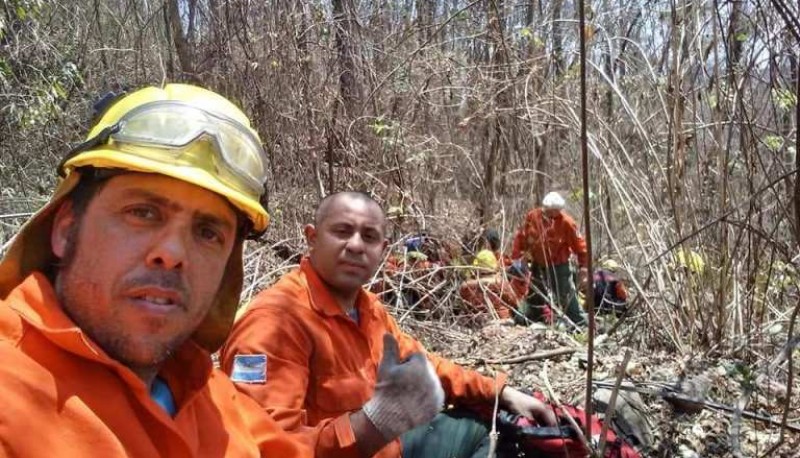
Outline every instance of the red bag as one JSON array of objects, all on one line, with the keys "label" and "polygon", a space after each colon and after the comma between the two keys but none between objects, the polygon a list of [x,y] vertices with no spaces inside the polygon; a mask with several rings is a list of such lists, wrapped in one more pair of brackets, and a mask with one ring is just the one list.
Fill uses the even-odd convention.
[{"label": "red bag", "polygon": [[[540,427],[528,418],[503,412],[499,416],[499,422],[507,432],[513,435],[526,456],[550,458],[581,458],[588,457],[589,453],[581,442],[577,433],[572,425],[564,417],[568,413],[580,427],[582,432],[585,430],[584,424],[585,414],[584,410],[574,406],[564,405],[559,407],[547,402],[542,393],[534,393],[535,397],[543,402],[548,403],[561,421],[558,427]],[[606,434],[606,444],[604,458],[642,458],[641,454],[632,446],[616,434],[610,426]],[[600,435],[603,425],[601,421],[595,414],[589,418],[592,436],[590,440],[593,447],[599,447]]]}]

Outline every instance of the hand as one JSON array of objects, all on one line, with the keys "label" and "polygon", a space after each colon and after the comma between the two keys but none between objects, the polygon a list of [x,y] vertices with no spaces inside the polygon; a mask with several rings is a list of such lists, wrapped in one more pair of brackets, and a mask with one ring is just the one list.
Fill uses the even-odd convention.
[{"label": "hand", "polygon": [[579,286],[580,290],[585,290],[588,284],[589,277],[588,273],[588,269],[585,267],[581,267],[578,272]]},{"label": "hand", "polygon": [[421,352],[414,353],[404,361],[399,361],[399,351],[397,342],[393,336],[387,333],[383,339],[383,355],[373,396],[364,406],[362,410],[373,424],[387,440],[391,440],[421,424],[429,422],[442,408],[444,401],[444,393],[439,380],[431,364]]},{"label": "hand", "polygon": [[525,394],[507,385],[501,392],[500,401],[502,406],[512,413],[518,414],[533,419],[541,426],[557,426],[557,419],[552,409],[544,403],[540,401],[532,396]]}]

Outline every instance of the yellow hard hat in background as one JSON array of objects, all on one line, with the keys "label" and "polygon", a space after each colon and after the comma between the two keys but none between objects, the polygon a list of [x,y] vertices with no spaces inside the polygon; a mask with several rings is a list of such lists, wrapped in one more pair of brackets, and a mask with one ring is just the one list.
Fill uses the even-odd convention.
[{"label": "yellow hard hat in background", "polygon": [[494,253],[490,250],[484,249],[477,253],[473,261],[473,266],[488,269],[496,270],[498,265],[498,261]]},{"label": "yellow hard hat in background", "polygon": [[603,260],[600,263],[600,267],[602,268],[610,271],[615,272],[620,268],[620,266],[614,259],[608,258]]}]

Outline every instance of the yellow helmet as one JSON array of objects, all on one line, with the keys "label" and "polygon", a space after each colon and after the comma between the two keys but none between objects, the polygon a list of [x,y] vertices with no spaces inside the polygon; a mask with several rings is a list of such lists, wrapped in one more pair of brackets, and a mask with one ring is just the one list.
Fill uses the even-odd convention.
[{"label": "yellow helmet", "polygon": [[[260,143],[247,118],[235,105],[216,93],[194,86],[179,84],[169,84],[162,88],[151,87],[134,92],[113,103],[92,129],[86,141],[71,151],[58,167],[62,178],[50,200],[20,230],[0,263],[0,299],[4,298],[29,275],[35,271],[46,272],[57,262],[50,243],[53,220],[57,210],[75,188],[88,169],[120,169],[137,172],[162,174],[197,185],[225,197],[251,221],[254,233],[266,230],[270,218],[261,202],[266,173],[265,160]],[[218,349],[226,338],[234,319],[243,283],[242,240],[237,237],[213,306],[193,335],[195,341],[210,351]]]},{"label": "yellow helmet", "polygon": [[477,253],[473,261],[473,266],[481,268],[486,269],[496,270],[498,266],[498,261],[494,253],[490,250],[484,249]]},{"label": "yellow helmet", "polygon": [[262,233],[268,225],[269,217],[262,203],[266,181],[266,157],[257,134],[252,128],[248,119],[234,104],[216,93],[196,86],[181,84],[168,84],[164,88],[150,87],[133,92],[114,102],[92,128],[85,142],[73,149],[59,165],[59,173],[65,177],[78,168],[86,166],[162,174],[203,187],[226,198],[249,218],[256,233]]},{"label": "yellow helmet", "polygon": [[615,272],[620,269],[620,265],[615,260],[611,258],[603,259],[600,263],[600,267],[607,270],[614,272]]}]

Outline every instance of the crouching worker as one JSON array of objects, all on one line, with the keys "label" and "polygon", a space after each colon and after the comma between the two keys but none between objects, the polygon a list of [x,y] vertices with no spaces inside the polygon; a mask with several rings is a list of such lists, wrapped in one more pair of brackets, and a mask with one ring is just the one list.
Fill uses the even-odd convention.
[{"label": "crouching worker", "polygon": [[[501,319],[511,318],[512,310],[516,309],[519,299],[509,279],[502,272],[498,272],[498,262],[494,254],[488,250],[482,250],[476,257],[473,263],[476,278],[472,278],[463,282],[459,289],[459,295],[467,306],[470,312],[483,313],[487,312],[491,315]],[[491,304],[494,314],[489,309],[486,304]]]},{"label": "crouching worker", "polygon": [[309,253],[298,268],[258,295],[235,326],[222,352],[221,362],[240,390],[256,399],[283,427],[314,448],[318,457],[384,457],[443,456],[454,457],[487,456],[489,426],[460,410],[440,412],[444,405],[475,406],[490,410],[498,394],[501,406],[551,426],[556,422],[552,411],[541,402],[506,385],[504,376],[489,378],[426,352],[420,343],[401,331],[380,301],[362,288],[376,271],[386,245],[384,212],[368,195],[346,191],[326,197],[317,208],[313,225],[304,227]]},{"label": "crouching worker", "polygon": [[601,262],[601,268],[595,270],[593,277],[594,291],[594,302],[597,312],[601,314],[611,314],[618,315],[624,313],[627,307],[628,292],[623,281],[619,278],[617,274],[620,270],[619,264],[612,259],[607,259]]},{"label": "crouching worker", "polygon": [[51,199],[21,230],[0,265],[0,404],[0,456],[205,457],[311,456],[310,451],[295,442],[249,398],[238,392],[224,373],[213,369],[209,352],[222,344],[231,324],[242,285],[242,245],[245,237],[265,231],[269,218],[259,200],[263,192],[266,159],[257,136],[243,113],[226,99],[210,91],[188,85],[170,85],[144,89],[110,102],[85,141],[66,156],[57,170],[63,178]]}]

